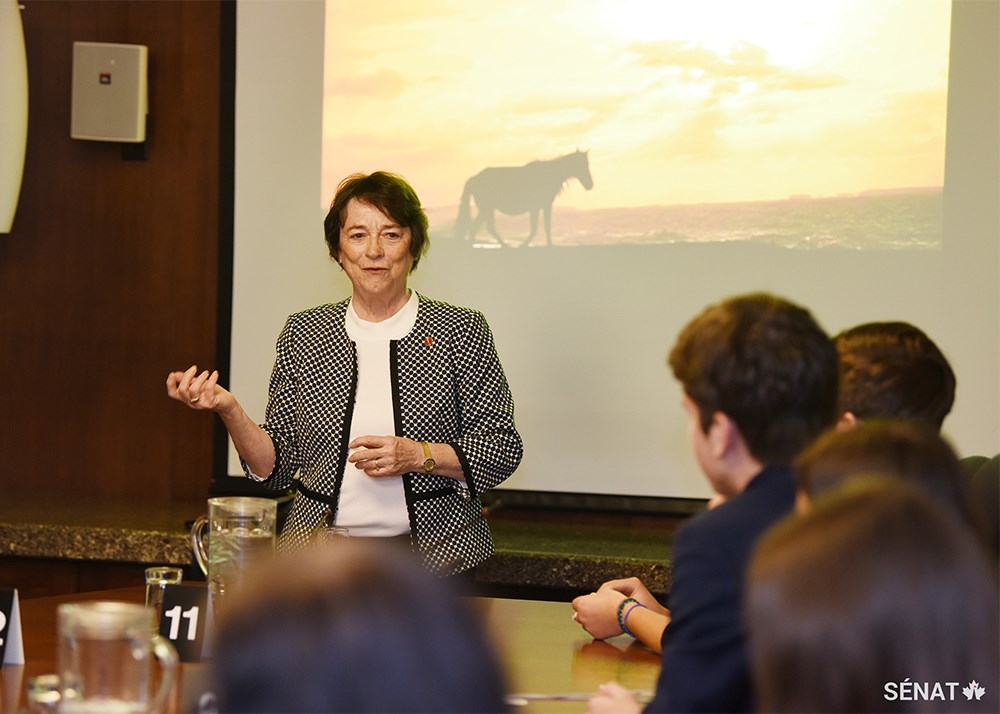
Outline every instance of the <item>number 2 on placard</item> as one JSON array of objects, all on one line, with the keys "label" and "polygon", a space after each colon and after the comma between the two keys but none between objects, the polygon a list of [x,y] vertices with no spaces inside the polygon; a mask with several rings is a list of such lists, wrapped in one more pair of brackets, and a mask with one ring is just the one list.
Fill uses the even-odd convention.
[{"label": "number 2 on placard", "polygon": [[187,640],[196,640],[196,635],[199,612],[199,606],[194,606],[183,612],[180,605],[177,605],[164,612],[164,616],[170,619],[170,627],[167,639],[174,640],[178,639],[181,618],[185,618],[189,620],[188,625]]}]

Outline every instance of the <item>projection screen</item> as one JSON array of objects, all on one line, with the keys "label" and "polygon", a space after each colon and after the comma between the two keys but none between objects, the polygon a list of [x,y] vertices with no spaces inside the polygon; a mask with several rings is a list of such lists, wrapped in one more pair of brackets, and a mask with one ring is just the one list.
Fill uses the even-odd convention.
[{"label": "projection screen", "polygon": [[[529,491],[704,499],[710,493],[690,453],[678,388],[666,367],[666,353],[683,324],[704,306],[740,292],[766,290],[807,305],[830,333],[871,320],[908,320],[929,332],[959,374],[956,404],[943,429],[962,455],[995,453],[1000,440],[996,8],[969,1],[718,3],[625,2],[481,3],[336,3],[259,0],[238,3],[233,308],[229,383],[252,417],[262,420],[275,339],[288,313],[349,296],[350,285],[326,254],[321,225],[335,184],[349,172],[385,169],[403,174],[417,190],[431,219],[431,248],[410,282],[423,295],[480,309],[489,320],[515,399],[517,424],[526,444],[523,465],[503,487]],[[466,182],[488,167],[517,167],[515,185],[530,186],[538,170],[566,179],[551,205],[551,240],[546,236],[544,207],[531,242],[529,214],[497,215],[492,234],[485,214],[474,235],[458,219]],[[468,204],[471,221],[492,198],[482,189]],[[235,452],[230,448],[228,474],[241,474]]]}]

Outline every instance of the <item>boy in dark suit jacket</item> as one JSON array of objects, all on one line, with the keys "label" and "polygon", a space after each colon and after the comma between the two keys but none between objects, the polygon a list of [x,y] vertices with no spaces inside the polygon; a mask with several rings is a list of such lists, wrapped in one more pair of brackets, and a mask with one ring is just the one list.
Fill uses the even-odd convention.
[{"label": "boy in dark suit jacket", "polygon": [[[705,310],[684,328],[670,354],[669,364],[683,388],[693,453],[714,491],[725,498],[722,504],[698,515],[679,529],[674,540],[669,618],[662,640],[662,667],[655,697],[646,712],[748,712],[753,710],[741,612],[743,584],[751,551],[757,537],[794,508],[795,484],[789,464],[799,451],[837,419],[837,355],[832,342],[805,308],[766,293],[737,296]],[[633,695],[613,682],[602,686],[590,702],[589,712],[637,712],[640,707]],[[609,599],[623,616],[626,631],[633,617],[638,622],[650,608],[640,600],[618,607],[627,594],[610,588],[586,597]]]}]

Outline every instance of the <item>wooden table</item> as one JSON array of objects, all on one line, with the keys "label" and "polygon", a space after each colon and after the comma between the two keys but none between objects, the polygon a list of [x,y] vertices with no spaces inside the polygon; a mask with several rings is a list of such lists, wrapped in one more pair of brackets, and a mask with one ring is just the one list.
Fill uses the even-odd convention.
[{"label": "wooden table", "polygon": [[[525,704],[522,695],[590,695],[603,683],[613,679],[630,689],[650,694],[655,687],[660,657],[624,635],[607,641],[594,641],[571,619],[572,609],[567,603],[497,598],[475,598],[506,665],[512,700],[522,700],[512,708],[516,712],[580,712],[586,709],[586,701],[539,700],[529,696]],[[0,677],[0,712],[26,712],[25,686],[28,678],[40,674],[55,672],[57,651],[56,610],[61,603],[94,600],[110,600],[141,603],[144,598],[144,586],[25,600],[19,603],[26,661],[24,666],[5,666]],[[181,679],[203,674],[203,665],[184,664]],[[181,685],[177,684],[171,698],[170,711],[181,711]]]}]

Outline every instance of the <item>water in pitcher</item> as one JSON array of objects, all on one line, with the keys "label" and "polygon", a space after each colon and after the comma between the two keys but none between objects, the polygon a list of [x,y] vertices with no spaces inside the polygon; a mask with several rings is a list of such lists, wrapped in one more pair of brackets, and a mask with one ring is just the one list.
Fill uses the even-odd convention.
[{"label": "water in pitcher", "polygon": [[209,566],[209,574],[208,581],[214,609],[217,616],[227,593],[240,586],[245,576],[249,574],[254,566],[263,562],[273,554],[274,535],[266,530],[241,526],[211,533],[208,546]]}]

